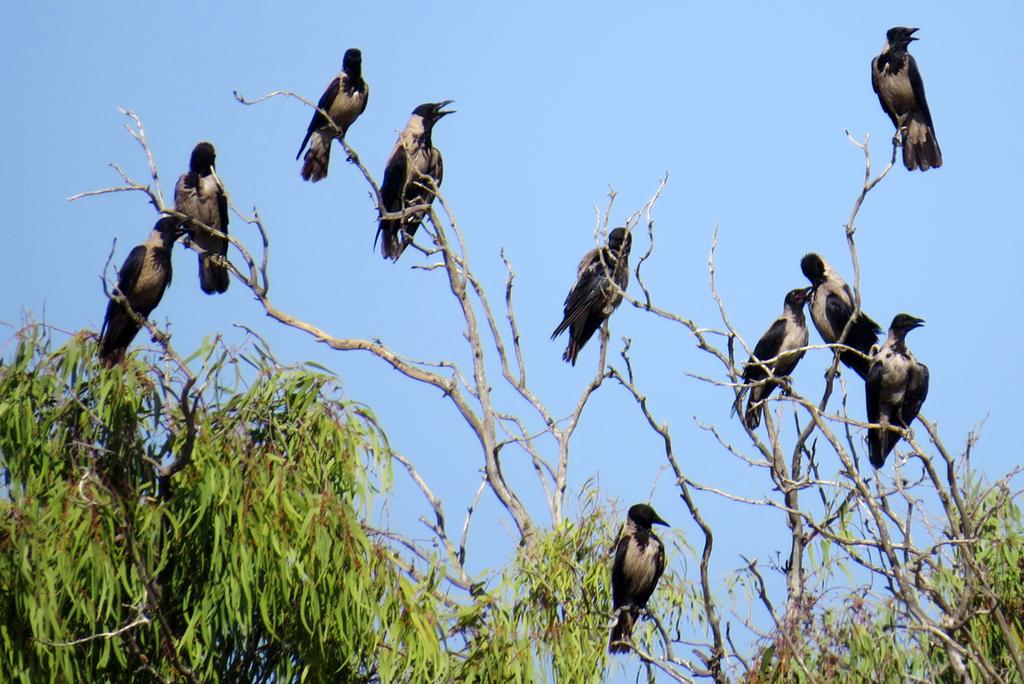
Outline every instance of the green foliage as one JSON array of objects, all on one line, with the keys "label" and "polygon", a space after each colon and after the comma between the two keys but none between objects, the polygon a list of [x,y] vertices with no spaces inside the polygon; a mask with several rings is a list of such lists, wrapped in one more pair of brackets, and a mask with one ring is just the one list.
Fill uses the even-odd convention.
[{"label": "green foliage", "polygon": [[[194,408],[195,440],[189,445],[189,419],[172,390],[184,387],[183,379],[133,361],[123,368],[99,369],[93,345],[77,338],[51,354],[36,327],[23,337],[9,364],[0,368],[0,456],[10,482],[0,509],[0,669],[12,681],[125,681],[154,679],[216,681],[435,681],[444,667],[432,610],[431,586],[411,580],[394,566],[389,549],[376,542],[361,524],[374,494],[389,477],[382,436],[367,409],[341,400],[329,376],[304,370],[261,367],[250,387],[223,392],[223,402],[198,401]],[[160,478],[160,471],[188,451],[189,462],[172,478]]]},{"label": "green foliage", "polygon": [[607,518],[591,507],[581,513],[577,522],[567,522],[524,547],[502,575],[500,584],[461,617],[460,627],[467,640],[466,659],[458,670],[457,682],[523,681],[600,682],[604,673],[606,640],[611,619],[608,552],[615,530],[609,528]]}]

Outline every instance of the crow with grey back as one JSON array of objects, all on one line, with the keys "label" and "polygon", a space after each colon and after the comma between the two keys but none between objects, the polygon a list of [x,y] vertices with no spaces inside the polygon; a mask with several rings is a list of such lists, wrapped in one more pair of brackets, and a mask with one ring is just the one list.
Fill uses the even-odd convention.
[{"label": "crow with grey back", "polygon": [[[820,335],[827,344],[836,344],[855,310],[853,290],[818,254],[810,253],[801,258],[801,271],[812,283],[809,308],[812,320]],[[864,379],[867,375],[871,350],[876,343],[881,330],[877,323],[860,310],[843,342],[844,345],[853,349],[840,352],[840,360]]]},{"label": "crow with grey back", "polygon": [[634,624],[641,612],[646,606],[665,568],[664,544],[651,530],[653,524],[668,526],[648,504],[635,504],[629,509],[624,529],[616,544],[612,575],[612,588],[613,608],[616,614],[616,622],[611,630],[608,647],[610,653],[628,653]]},{"label": "crow with grey back", "polygon": [[[116,292],[121,294],[134,312],[146,319],[159,304],[172,276],[171,253],[174,241],[183,233],[179,220],[171,217],[163,217],[156,224],[145,242],[133,248],[119,270]],[[109,367],[122,361],[129,346],[141,327],[128,312],[123,303],[112,298],[108,300],[104,321],[100,335],[99,356],[103,365]]]},{"label": "crow with grey back", "polygon": [[942,166],[942,157],[925,94],[923,82],[914,58],[907,50],[911,41],[918,40],[913,35],[918,28],[893,27],[887,33],[887,38],[880,54],[872,60],[871,69],[872,85],[884,111],[892,121],[902,139],[904,165],[908,170],[938,168]]},{"label": "crow with grey back", "polygon": [[[774,322],[756,344],[751,359],[744,365],[743,382],[754,385],[749,388],[749,398],[743,421],[751,431],[759,427],[764,402],[779,383],[776,379],[792,374],[803,355],[809,338],[804,309],[809,293],[807,287],[790,291],[785,297],[783,313]],[[737,398],[734,409],[738,412],[742,404],[744,391]]]},{"label": "crow with grey back", "polygon": [[625,291],[629,280],[628,258],[631,247],[631,236],[625,228],[619,227],[610,232],[607,246],[590,250],[579,263],[576,282],[565,300],[563,319],[553,332],[550,339],[554,339],[568,329],[570,334],[568,344],[562,358],[574,366],[580,350],[620,304],[623,296],[618,290]]},{"label": "crow with grey back", "polygon": [[889,426],[907,429],[917,416],[927,396],[929,383],[929,372],[927,367],[916,359],[906,345],[905,339],[908,332],[923,325],[925,321],[902,312],[894,317],[885,342],[873,357],[866,380],[866,400],[868,421],[881,427],[868,429],[869,459],[874,468],[881,468],[899,438],[899,434],[890,430]]},{"label": "crow with grey back", "polygon": [[[434,201],[434,193],[429,189],[429,185],[440,187],[443,176],[443,161],[440,151],[432,144],[432,130],[437,121],[455,111],[443,109],[454,100],[446,100],[441,102],[422,104],[415,108],[405,128],[401,133],[387,163],[381,188],[382,213],[399,213],[416,206],[429,205]],[[375,242],[380,239],[383,258],[396,261],[411,242],[426,213],[426,209],[418,209],[398,219],[380,219]]]},{"label": "crow with grey back", "polygon": [[215,263],[214,256],[226,259],[229,241],[225,238],[214,235],[202,226],[217,230],[226,235],[228,231],[228,208],[226,195],[215,172],[216,151],[210,142],[199,142],[191,154],[189,172],[180,176],[175,187],[175,209],[191,219],[186,225],[193,246],[198,248],[199,277],[201,288],[206,294],[224,293],[229,287],[229,272],[226,266]]},{"label": "crow with grey back", "polygon": [[[343,139],[349,128],[365,110],[368,102],[369,88],[362,76],[362,65],[361,50],[351,47],[344,54],[342,71],[331,81],[318,102],[318,109],[313,115],[297,155],[297,161],[309,142],[301,172],[302,179],[317,183],[328,175],[331,147],[335,138]],[[327,112],[330,120],[322,114],[320,110]]]}]

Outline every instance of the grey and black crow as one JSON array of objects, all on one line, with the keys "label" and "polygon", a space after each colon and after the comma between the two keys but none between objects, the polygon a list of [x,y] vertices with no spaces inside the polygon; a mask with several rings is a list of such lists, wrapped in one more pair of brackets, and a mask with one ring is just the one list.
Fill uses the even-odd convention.
[{"label": "grey and black crow", "polygon": [[[382,213],[396,213],[418,205],[430,205],[435,197],[427,186],[425,177],[433,181],[434,186],[440,187],[443,176],[443,163],[441,153],[432,143],[432,130],[437,121],[455,111],[443,109],[454,100],[446,100],[441,102],[422,104],[415,108],[388,160],[381,189]],[[397,260],[413,238],[425,214],[426,210],[418,210],[400,219],[380,220],[376,239],[380,239],[383,257],[387,259]]]},{"label": "grey and black crow", "polygon": [[569,341],[562,358],[574,365],[581,349],[621,302],[623,296],[612,286],[613,281],[622,291],[626,289],[629,279],[628,257],[631,247],[631,235],[623,228],[619,227],[610,232],[607,246],[590,250],[579,263],[576,282],[565,300],[563,321],[552,331],[552,340],[568,329],[570,334]]},{"label": "grey and black crow", "polygon": [[[810,314],[816,328],[825,342],[829,344],[837,343],[854,310],[854,295],[848,284],[817,254],[809,253],[802,258],[801,269],[812,285],[810,299]],[[881,330],[877,323],[861,310],[842,344],[858,351],[845,350],[840,353],[841,361],[863,378],[867,376],[870,352]]]},{"label": "grey and black crow", "polygon": [[876,468],[882,467],[899,438],[899,434],[887,429],[890,425],[907,429],[917,416],[928,394],[929,374],[927,366],[917,361],[906,345],[905,339],[908,332],[923,325],[924,321],[902,312],[894,317],[885,342],[873,357],[866,380],[866,400],[868,421],[873,424],[880,424],[881,428],[869,428],[868,437],[870,463]]},{"label": "grey and black crow", "polygon": [[[171,217],[163,217],[155,225],[146,241],[132,249],[119,271],[117,290],[127,301],[133,311],[143,318],[147,318],[160,302],[165,290],[171,281],[172,271],[171,252],[174,241],[182,234],[181,221]],[[100,337],[100,361],[109,368],[123,359],[127,348],[141,328],[131,316],[121,302],[109,298]]]},{"label": "grey and black crow", "polygon": [[914,58],[907,50],[911,41],[918,40],[913,35],[918,28],[895,27],[888,30],[886,42],[881,53],[873,59],[871,67],[872,85],[884,111],[892,121],[902,139],[904,165],[908,170],[937,168],[942,166],[942,157],[926,98],[923,82]]},{"label": "grey and black crow", "polygon": [[[362,76],[362,65],[361,50],[354,48],[345,51],[342,71],[331,81],[318,102],[318,109],[313,115],[306,134],[296,156],[296,161],[309,143],[300,175],[304,180],[315,182],[320,181],[328,175],[331,147],[335,137],[344,138],[348,129],[365,110],[368,102],[369,88]],[[326,111],[334,124],[333,128],[320,110]],[[340,135],[335,132],[340,129]]]},{"label": "grey and black crow", "polygon": [[645,608],[665,568],[665,555],[663,542],[651,531],[652,524],[669,525],[657,515],[652,507],[646,504],[635,504],[629,509],[624,531],[616,543],[612,575],[612,588],[613,608],[617,615],[617,620],[611,631],[608,648],[610,653],[624,653],[630,651],[626,642],[630,642],[634,624],[639,616],[640,610]]},{"label": "grey and black crow", "polygon": [[[791,290],[785,297],[783,312],[760,339],[754,348],[752,358],[744,365],[743,378],[745,383],[761,383],[749,388],[749,398],[743,420],[749,429],[754,430],[759,426],[764,402],[779,383],[774,380],[791,374],[804,354],[809,337],[804,311],[804,305],[810,295],[807,288]],[[742,392],[736,400],[736,411],[741,408],[743,396]]]},{"label": "grey and black crow", "polygon": [[226,266],[215,264],[211,256],[215,255],[226,259],[229,241],[225,238],[215,236],[194,222],[199,222],[226,235],[228,231],[228,208],[226,194],[214,172],[216,153],[212,143],[200,142],[194,148],[191,155],[189,172],[180,176],[175,187],[175,200],[176,210],[192,219],[186,226],[192,243],[202,251],[198,256],[200,286],[206,294],[224,293],[229,287],[229,272]]}]

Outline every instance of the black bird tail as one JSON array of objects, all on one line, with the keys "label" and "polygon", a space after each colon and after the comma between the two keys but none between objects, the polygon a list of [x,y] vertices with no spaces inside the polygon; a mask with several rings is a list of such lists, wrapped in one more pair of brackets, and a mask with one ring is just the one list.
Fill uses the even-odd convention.
[{"label": "black bird tail", "polygon": [[228,288],[230,281],[230,276],[227,268],[223,266],[215,264],[210,255],[199,255],[198,261],[199,265],[199,278],[202,291],[207,294],[224,293]]},{"label": "black bird tail", "polygon": [[330,157],[331,145],[333,138],[324,135],[317,131],[311,135],[309,148],[306,152],[301,174],[304,181],[317,182],[327,177]]},{"label": "black bird tail", "polygon": [[762,388],[755,388],[751,390],[750,395],[744,415],[744,421],[746,425],[750,430],[754,430],[759,427],[761,420],[761,413],[763,409],[763,404],[759,403],[763,399],[762,392],[757,391]]},{"label": "black bird tail", "polygon": [[868,432],[869,459],[872,466],[877,469],[883,467],[898,438],[896,434],[887,429],[877,429],[871,428]]},{"label": "black bird tail", "polygon": [[116,347],[111,347],[105,340],[101,342],[101,348],[99,358],[101,363],[104,367],[109,368],[122,362],[126,352],[126,347],[122,346]]},{"label": "black bird tail", "polygon": [[102,365],[109,368],[122,362],[125,356],[127,348],[139,331],[139,327],[123,308],[121,305],[111,300],[101,335],[99,346],[99,358]]},{"label": "black bird tail", "polygon": [[381,244],[381,250],[383,258],[397,261],[408,244],[405,240],[401,239],[402,232],[399,221],[393,220],[383,220],[380,221],[376,240],[380,240]]},{"label": "black bird tail", "polygon": [[630,649],[626,644],[620,642],[631,642],[631,637],[636,616],[633,610],[627,607],[619,610],[617,622],[613,627],[610,634],[608,649],[609,653],[628,653]]},{"label": "black bird tail", "polygon": [[[562,359],[574,366],[579,352],[583,345],[576,339],[573,331],[570,331],[570,338],[566,348],[562,355]],[[569,329],[573,319],[569,316],[565,316],[550,336],[551,341],[555,339],[564,332]]]},{"label": "black bird tail", "polygon": [[933,128],[918,116],[914,116],[907,122],[903,144],[903,159],[906,169],[926,171],[931,168],[939,168],[942,164],[942,155]]},{"label": "black bird tail", "polygon": [[570,339],[566,348],[562,356],[563,361],[567,361],[573,366],[575,366],[578,354],[582,346],[570,333]]}]

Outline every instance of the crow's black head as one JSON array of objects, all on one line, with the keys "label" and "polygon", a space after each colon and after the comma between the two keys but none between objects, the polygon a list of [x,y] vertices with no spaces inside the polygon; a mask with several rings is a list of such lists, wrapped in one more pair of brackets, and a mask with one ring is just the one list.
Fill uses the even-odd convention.
[{"label": "crow's black head", "polygon": [[887,31],[887,41],[892,49],[904,49],[908,47],[911,41],[918,40],[913,35],[919,28],[893,27]]},{"label": "crow's black head", "polygon": [[164,239],[172,242],[176,240],[185,233],[184,225],[180,219],[168,216],[163,216],[157,222],[154,227],[155,230],[161,233]]},{"label": "crow's black head", "polygon": [[214,166],[215,162],[216,154],[214,146],[210,143],[205,141],[197,144],[192,151],[190,162],[190,172],[204,176],[209,175]]},{"label": "crow's black head", "polygon": [[660,518],[651,506],[644,504],[635,504],[628,510],[628,518],[641,527],[649,529],[652,524],[657,524],[667,526],[670,525]]},{"label": "crow's black head", "polygon": [[361,51],[357,48],[351,48],[345,51],[343,59],[343,70],[351,76],[356,77],[361,76],[361,68],[362,62]]},{"label": "crow's black head", "polygon": [[801,259],[801,269],[804,275],[816,286],[825,281],[826,277],[826,265],[822,257],[815,253],[808,253]]},{"label": "crow's black head", "polygon": [[904,335],[911,330],[923,326],[926,321],[905,313],[900,313],[895,316],[891,323],[890,330],[899,334]]},{"label": "crow's black head", "polygon": [[412,114],[420,116],[423,120],[425,129],[430,130],[434,124],[443,117],[447,115],[455,112],[455,110],[445,110],[443,108],[455,100],[446,100],[436,103],[429,103],[421,104],[413,110]]},{"label": "crow's black head", "polygon": [[611,251],[617,255],[624,255],[628,256],[631,248],[632,237],[628,234],[625,228],[620,227],[611,231],[608,238],[608,246]]},{"label": "crow's black head", "polygon": [[792,290],[786,295],[784,303],[787,306],[796,311],[801,310],[809,297],[811,291],[807,288],[800,288]]}]

